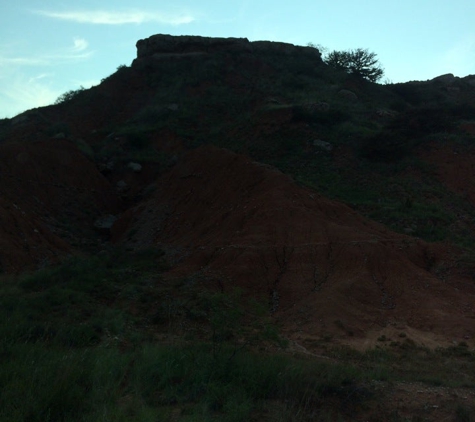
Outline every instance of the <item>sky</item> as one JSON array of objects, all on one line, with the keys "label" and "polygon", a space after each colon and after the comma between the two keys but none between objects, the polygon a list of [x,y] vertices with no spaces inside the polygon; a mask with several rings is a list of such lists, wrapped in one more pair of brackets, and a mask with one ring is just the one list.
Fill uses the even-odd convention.
[{"label": "sky", "polygon": [[136,41],[155,34],[192,35],[215,37],[244,37],[251,41],[262,40],[278,41],[301,45],[313,44],[322,46],[330,51],[363,48],[375,53],[386,73],[383,81],[393,83],[414,80],[427,80],[449,72],[461,77],[475,73],[475,0],[400,0],[396,1],[370,0],[295,0],[291,1],[271,0],[134,0],[5,0],[0,3],[0,118],[10,118],[28,109],[51,104],[65,91],[96,85],[122,65],[130,65],[136,54]]}]

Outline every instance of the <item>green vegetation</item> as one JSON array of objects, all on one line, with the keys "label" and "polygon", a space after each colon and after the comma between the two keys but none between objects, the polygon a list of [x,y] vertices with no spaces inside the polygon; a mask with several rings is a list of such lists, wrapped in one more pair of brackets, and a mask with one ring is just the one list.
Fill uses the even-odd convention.
[{"label": "green vegetation", "polygon": [[[328,394],[339,394],[340,385],[353,373],[333,370],[322,378],[321,372],[329,372],[330,368],[280,357],[259,356],[244,347],[255,342],[256,323],[248,327],[240,326],[245,316],[238,303],[239,295],[229,295],[206,289],[201,284],[207,282],[198,276],[170,286],[161,279],[160,274],[166,267],[161,251],[151,249],[134,253],[115,251],[93,258],[74,258],[58,267],[44,270],[18,278],[1,280],[1,323],[0,329],[1,349],[0,381],[3,389],[0,395],[0,420],[21,421],[82,421],[131,420],[144,421],[168,418],[175,412],[183,413],[182,420],[247,420],[252,412],[263,410],[266,401],[281,400],[287,408],[306,406]],[[262,327],[263,339],[271,332],[266,325]],[[243,336],[246,340],[242,345],[236,335]],[[326,384],[337,391],[325,392]]]},{"label": "green vegetation", "polygon": [[[162,420],[197,421],[246,421],[250,420],[293,421],[344,419],[367,407],[374,400],[384,399],[374,387],[374,382],[416,381],[432,385],[475,387],[475,356],[464,344],[434,351],[418,347],[405,335],[392,342],[384,336],[384,347],[361,353],[347,348],[332,348],[323,338],[319,346],[331,360],[293,356],[285,352],[286,343],[271,324],[266,308],[256,302],[248,303],[221,280],[210,280],[199,274],[173,282],[165,280],[161,274],[167,267],[164,253],[156,248],[138,251],[111,250],[92,258],[74,257],[60,266],[17,277],[3,276],[0,285],[0,420],[16,421],[141,421]],[[457,414],[459,418],[469,416],[469,408],[458,407]]]},{"label": "green vegetation", "polygon": [[355,365],[365,371],[372,371],[372,377],[376,379],[394,382],[417,382],[429,385],[456,388],[464,387],[469,388],[475,387],[475,378],[471,369],[475,364],[475,353],[462,343],[448,348],[431,349],[417,345],[413,340],[406,336],[391,339],[385,335],[381,335],[377,340],[379,344],[376,348],[361,352],[355,350],[348,347],[328,347],[326,354],[340,361]]}]

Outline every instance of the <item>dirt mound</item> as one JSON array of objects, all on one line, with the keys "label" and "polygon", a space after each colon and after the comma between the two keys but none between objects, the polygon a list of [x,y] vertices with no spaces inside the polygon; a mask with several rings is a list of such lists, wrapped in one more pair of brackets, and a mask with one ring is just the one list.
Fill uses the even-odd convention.
[{"label": "dirt mound", "polygon": [[314,191],[296,185],[291,178],[272,168],[253,162],[246,157],[213,147],[202,147],[191,152],[166,175],[159,180],[157,190],[148,202],[125,214],[115,227],[115,238],[134,245],[161,244],[173,251],[178,262],[170,275],[203,275],[213,278],[225,290],[239,285],[250,295],[267,299],[271,310],[287,333],[294,339],[328,336],[339,338],[367,339],[371,332],[410,330],[412,335],[440,342],[450,339],[470,340],[475,333],[473,321],[475,291],[472,284],[456,278],[451,271],[455,264],[449,251],[441,245],[430,245],[416,239],[391,232],[381,225],[365,219],[345,205],[326,199]]},{"label": "dirt mound", "polygon": [[91,162],[68,140],[48,140],[46,141],[2,144],[0,150],[0,261],[3,271],[16,272],[54,262],[60,254],[70,251],[71,245],[84,246],[98,237],[93,228],[94,220],[101,215],[118,211],[120,203],[112,187]]}]

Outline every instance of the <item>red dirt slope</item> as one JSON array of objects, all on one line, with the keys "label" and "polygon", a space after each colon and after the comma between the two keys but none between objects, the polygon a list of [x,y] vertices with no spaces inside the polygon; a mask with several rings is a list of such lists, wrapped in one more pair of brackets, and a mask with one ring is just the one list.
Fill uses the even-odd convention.
[{"label": "red dirt slope", "polygon": [[57,256],[71,250],[70,243],[79,244],[86,243],[97,237],[93,229],[93,222],[98,216],[118,210],[119,202],[112,187],[96,168],[71,142],[64,140],[49,140],[45,141],[4,144],[0,147],[0,265],[5,272],[18,272],[47,264],[56,260]]},{"label": "red dirt slope", "polygon": [[[343,339],[368,339],[372,332],[409,332],[414,336],[442,343],[448,339],[469,340],[475,335],[474,307],[475,291],[473,284],[450,274],[454,263],[442,245],[430,245],[410,237],[394,233],[379,224],[366,220],[347,206],[324,198],[314,191],[298,186],[288,177],[276,170],[251,161],[246,157],[212,147],[202,147],[189,153],[171,172],[160,179],[157,190],[149,201],[123,217],[115,226],[116,238],[138,245],[157,243],[168,246],[180,260],[170,276],[203,274],[217,280],[226,289],[236,286],[243,287],[250,295],[268,298],[270,307],[286,332],[295,339],[306,339],[330,335]],[[436,274],[444,274],[444,280],[438,278]]]}]

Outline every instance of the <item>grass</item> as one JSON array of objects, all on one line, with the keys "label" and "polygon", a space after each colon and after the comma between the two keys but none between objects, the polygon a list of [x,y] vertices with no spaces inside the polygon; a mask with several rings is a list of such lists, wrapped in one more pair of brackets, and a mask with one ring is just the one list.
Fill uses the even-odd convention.
[{"label": "grass", "polygon": [[362,370],[371,372],[371,378],[394,382],[417,382],[433,386],[443,386],[449,388],[475,388],[475,378],[473,369],[475,365],[475,353],[463,343],[452,347],[432,349],[416,345],[410,338],[400,337],[396,340],[382,336],[377,340],[388,345],[381,346],[362,352],[347,347],[331,348],[324,354],[330,357],[345,361],[354,365]]},{"label": "grass", "polygon": [[[467,198],[450,191],[437,180],[434,169],[421,160],[411,157],[396,163],[376,164],[364,161],[353,162],[351,166],[344,167],[335,162],[334,155],[319,151],[312,154],[302,152],[298,152],[291,156],[286,156],[265,160],[286,173],[290,174],[302,185],[311,187],[326,196],[343,202],[369,218],[384,224],[395,231],[416,236],[428,241],[450,241],[464,248],[471,246],[471,230],[469,224],[475,217],[474,209]],[[456,219],[456,215],[465,217]]]},{"label": "grass", "polygon": [[[0,386],[0,420],[19,421],[102,421],[111,420],[144,421],[170,418],[171,413],[179,411],[182,420],[218,420],[243,421],[260,412],[271,402],[285,403],[286,408],[308,413],[329,397],[342,401],[366,377],[353,366],[323,364],[281,355],[267,356],[253,352],[252,345],[280,337],[267,324],[256,322],[243,325],[245,319],[252,320],[258,314],[262,315],[262,308],[252,315],[255,305],[242,309],[239,292],[225,294],[205,287],[199,277],[171,285],[164,283],[160,275],[166,267],[161,251],[152,249],[133,253],[112,251],[93,258],[73,258],[59,266],[16,278],[3,279],[0,288],[0,337],[1,343]],[[191,341],[177,336],[184,325],[195,335]],[[255,333],[260,330],[263,336],[257,338]],[[157,336],[166,340],[156,341]]]},{"label": "grass", "polygon": [[66,351],[18,346],[11,349],[10,364],[1,370],[1,380],[4,387],[1,397],[0,419],[14,421],[87,421],[128,420],[147,421],[151,417],[165,416],[178,409],[183,417],[179,420],[200,420],[247,421],[253,414],[262,412],[271,401],[284,402],[287,408],[304,413],[314,412],[328,400],[343,401],[352,395],[345,405],[348,410],[358,401],[370,395],[369,391],[360,392],[354,380],[362,375],[353,367],[311,363],[280,356],[267,357],[245,352],[234,356],[232,349],[224,349],[218,357],[211,355],[207,344],[187,346],[166,346],[155,344],[145,344],[140,348],[123,352],[115,348],[101,347]]},{"label": "grass", "polygon": [[[16,277],[3,276],[0,291],[0,421],[145,421],[168,420],[193,421],[238,421],[261,420],[283,421],[344,420],[381,398],[372,386],[373,382],[420,382],[430,385],[475,387],[474,353],[463,343],[451,348],[433,351],[417,347],[408,337],[400,337],[389,346],[361,352],[346,348],[335,348],[325,342],[330,361],[294,356],[285,351],[285,343],[272,325],[265,307],[257,301],[245,302],[240,292],[232,289],[225,282],[205,279],[198,274],[172,283],[163,279],[162,274],[167,267],[163,252],[154,248],[140,251],[111,250],[94,257],[75,257],[59,266]],[[460,418],[467,413],[460,409]]]}]

